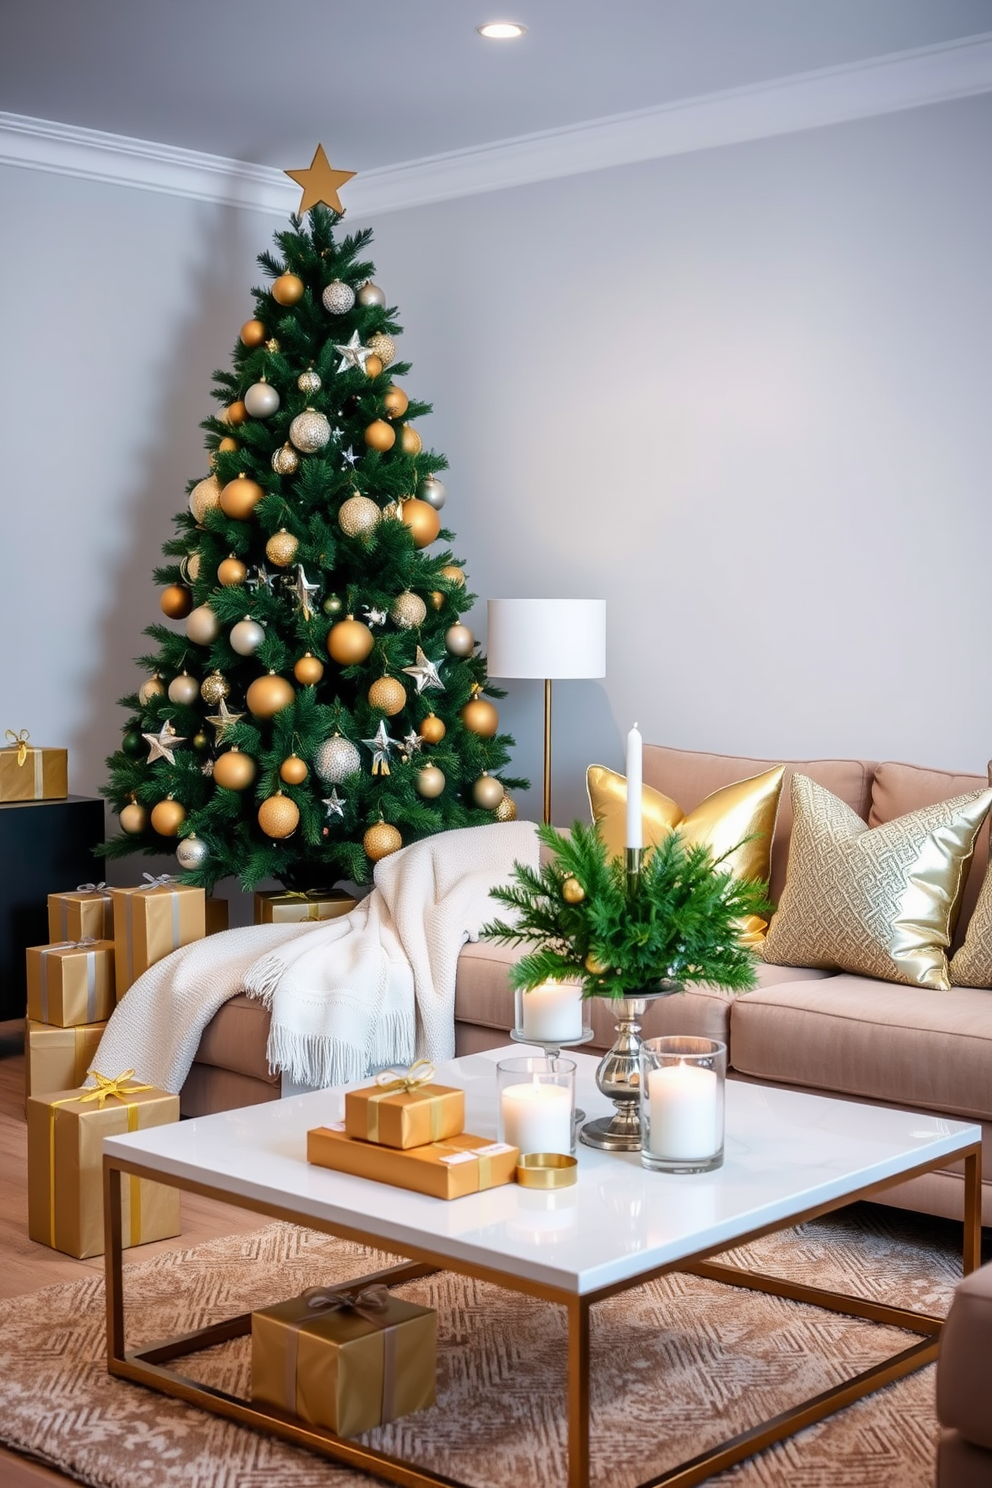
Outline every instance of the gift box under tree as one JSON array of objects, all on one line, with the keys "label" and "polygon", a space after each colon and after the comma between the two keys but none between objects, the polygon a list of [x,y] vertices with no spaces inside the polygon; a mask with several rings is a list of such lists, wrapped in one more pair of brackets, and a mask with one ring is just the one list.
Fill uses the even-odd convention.
[{"label": "gift box under tree", "polygon": [[98,1046],[107,1022],[101,1021],[66,1027],[53,1026],[28,1018],[25,1027],[25,1098],[75,1089],[83,1085],[93,1064]]},{"label": "gift box under tree", "polygon": [[146,873],[146,883],[138,887],[112,889],[114,916],[118,1000],[141,974],[158,961],[180,947],[205,937],[205,894],[203,889],[177,883],[166,875],[156,880]]},{"label": "gift box under tree", "polygon": [[108,1020],[115,1005],[115,950],[113,941],[83,941],[27,948],[26,959],[29,1018],[38,1023],[66,1027]]},{"label": "gift box under tree", "polygon": [[76,890],[48,894],[49,938],[51,942],[80,941],[87,938],[102,940],[114,938],[112,900],[110,890],[101,882],[78,885]]}]

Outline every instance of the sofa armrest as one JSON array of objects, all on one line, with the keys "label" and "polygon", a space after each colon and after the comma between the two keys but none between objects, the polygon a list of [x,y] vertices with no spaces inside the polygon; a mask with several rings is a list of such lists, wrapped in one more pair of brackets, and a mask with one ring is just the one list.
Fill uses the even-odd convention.
[{"label": "sofa armrest", "polygon": [[974,1273],[958,1286],[941,1338],[937,1378],[937,1413],[941,1426],[955,1430],[970,1443],[992,1450],[992,1370],[989,1365],[992,1354],[992,1263]]}]

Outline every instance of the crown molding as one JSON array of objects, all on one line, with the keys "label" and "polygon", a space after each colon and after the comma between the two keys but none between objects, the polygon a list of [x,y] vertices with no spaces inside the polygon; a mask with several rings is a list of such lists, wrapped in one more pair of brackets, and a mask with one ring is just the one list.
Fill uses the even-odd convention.
[{"label": "crown molding", "polygon": [[[992,91],[992,37],[991,33],[710,94],[367,171],[345,188],[345,203],[353,217],[364,217],[657,158],[709,149],[889,113]],[[54,122],[0,112],[0,163],[284,216],[295,209],[300,189],[275,168]]]}]

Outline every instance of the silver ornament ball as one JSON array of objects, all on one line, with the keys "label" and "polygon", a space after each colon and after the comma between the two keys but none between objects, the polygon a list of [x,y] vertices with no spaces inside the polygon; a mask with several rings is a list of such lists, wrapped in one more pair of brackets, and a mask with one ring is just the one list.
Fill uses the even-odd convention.
[{"label": "silver ornament ball", "polygon": [[362,306],[367,308],[371,307],[384,308],[386,301],[385,291],[371,281],[366,281],[360,288],[357,295],[358,301]]},{"label": "silver ornament ball", "polygon": [[355,293],[351,286],[340,280],[334,280],[326,286],[322,294],[322,302],[326,311],[333,315],[342,315],[351,310],[355,302]]},{"label": "silver ornament ball", "polygon": [[254,418],[264,419],[273,415],[280,407],[280,397],[276,389],[266,382],[259,382],[250,386],[244,396],[244,404],[249,414]]},{"label": "silver ornament ball", "polygon": [[282,476],[288,476],[295,473],[299,465],[299,459],[295,450],[287,443],[276,450],[271,457],[271,465],[274,472]]},{"label": "silver ornament ball", "polygon": [[265,631],[262,625],[246,616],[242,621],[235,624],[230,633],[230,642],[233,649],[240,655],[247,656],[254,654],[265,639]]},{"label": "silver ornament ball", "polygon": [[186,619],[186,631],[188,638],[196,644],[206,646],[212,644],[219,634],[219,622],[217,616],[209,606],[205,604],[194,609]]},{"label": "silver ornament ball", "polygon": [[325,447],[330,438],[330,425],[324,414],[308,409],[293,419],[290,428],[290,438],[296,449],[305,454],[312,454]]},{"label": "silver ornament ball", "polygon": [[415,787],[419,795],[426,799],[435,799],[442,794],[446,783],[446,779],[442,771],[431,763],[421,769],[415,778]]},{"label": "silver ornament ball", "polygon": [[476,805],[483,809],[493,811],[497,809],[504,797],[504,788],[501,782],[496,778],[484,773],[475,782],[472,789],[473,799]]},{"label": "silver ornament ball", "polygon": [[314,769],[324,785],[340,784],[361,768],[361,757],[357,748],[348,740],[338,735],[323,742],[318,748],[314,757]]},{"label": "silver ornament ball", "polygon": [[460,657],[467,657],[472,654],[475,644],[475,639],[471,630],[460,622],[448,628],[445,634],[445,644],[448,651],[453,655]]},{"label": "silver ornament ball", "polygon": [[175,856],[180,867],[185,871],[191,871],[200,867],[210,855],[210,850],[207,844],[193,834],[181,840],[177,847]]},{"label": "silver ornament ball", "polygon": [[446,500],[446,489],[443,483],[432,474],[421,481],[416,492],[418,497],[436,510],[441,510]]},{"label": "silver ornament ball", "polygon": [[185,672],[176,676],[170,683],[168,689],[169,700],[178,705],[189,706],[196,702],[199,697],[199,681]]}]

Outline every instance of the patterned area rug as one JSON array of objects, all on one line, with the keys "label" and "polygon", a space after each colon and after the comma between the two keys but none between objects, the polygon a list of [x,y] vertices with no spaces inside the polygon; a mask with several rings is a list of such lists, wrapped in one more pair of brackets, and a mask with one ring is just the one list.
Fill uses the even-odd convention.
[{"label": "patterned area rug", "polygon": [[[596,1485],[625,1488],[905,1345],[909,1335],[693,1278],[675,1276],[615,1297],[593,1309],[593,1460]],[[95,1276],[0,1304],[0,1439],[97,1488],[371,1488],[373,1479],[108,1375],[105,1371],[103,1281]],[[450,1274],[440,1274],[399,1288],[399,1294],[439,1310],[438,1406],[370,1434],[369,1440],[481,1488],[557,1488],[564,1480],[564,1321],[561,1309]],[[156,1340],[293,1294],[310,1285],[348,1278],[390,1262],[384,1257],[289,1225],[273,1224],[254,1232],[131,1264],[126,1273],[130,1345]],[[960,1272],[960,1227],[863,1204],[731,1253],[737,1262],[809,1282],[943,1313]],[[932,1481],[936,1431],[932,1366],[710,1482],[741,1488],[927,1488]],[[239,1340],[191,1360],[189,1372],[229,1390],[247,1391],[249,1341]]]}]

